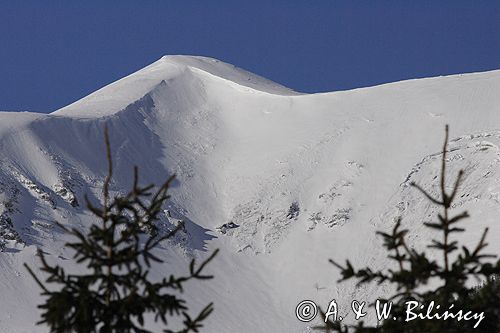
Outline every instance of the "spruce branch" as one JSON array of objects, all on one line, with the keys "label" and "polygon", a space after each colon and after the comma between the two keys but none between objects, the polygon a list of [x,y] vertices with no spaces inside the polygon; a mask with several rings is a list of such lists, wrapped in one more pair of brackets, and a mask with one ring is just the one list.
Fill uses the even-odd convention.
[{"label": "spruce branch", "polygon": [[[455,308],[478,313],[483,312],[485,316],[480,331],[485,332],[499,332],[500,322],[500,284],[497,279],[500,274],[500,261],[496,255],[482,253],[487,246],[486,239],[488,228],[485,229],[478,243],[472,250],[459,244],[457,240],[450,239],[452,234],[465,232],[465,228],[457,227],[458,223],[470,216],[466,211],[451,217],[450,210],[463,182],[464,171],[459,171],[450,193],[446,192],[446,171],[449,129],[446,125],[441,158],[439,197],[435,197],[416,183],[410,184],[425,196],[431,203],[440,206],[443,211],[437,215],[437,222],[423,222],[425,227],[439,231],[442,236],[441,240],[431,239],[427,247],[442,252],[443,260],[442,264],[428,258],[426,252],[418,252],[407,245],[408,230],[401,229],[401,219],[397,220],[391,232],[376,232],[383,240],[383,246],[388,250],[388,258],[397,262],[397,269],[388,268],[375,271],[368,267],[356,270],[348,259],[343,266],[330,258],[330,263],[340,270],[341,276],[339,282],[352,279],[356,280],[358,286],[372,282],[387,283],[395,287],[396,292],[385,299],[394,302],[392,314],[396,320],[385,320],[375,327],[365,326],[362,321],[355,325],[346,325],[331,320],[313,329],[329,332],[343,333],[347,332],[364,333],[372,332],[387,333],[439,333],[443,332],[454,333],[473,333],[477,332],[470,322],[417,320],[409,322],[404,321],[405,315],[405,301],[414,300],[423,305],[436,301],[443,309],[453,304]],[[480,287],[471,287],[467,284],[470,278],[479,278],[483,279]],[[437,279],[442,283],[434,288],[429,285],[430,279]],[[455,260],[451,261],[450,253],[461,249]],[[484,261],[495,258],[496,262]],[[324,320],[326,314],[321,311]]]},{"label": "spruce branch", "polygon": [[[218,252],[218,249],[197,265],[193,259],[186,275],[178,277],[172,274],[158,281],[151,281],[149,275],[153,262],[164,262],[154,251],[161,242],[171,239],[184,228],[181,223],[165,233],[156,226],[164,203],[170,198],[168,190],[175,176],[168,177],[164,183],[156,189],[153,184],[140,186],[138,168],[134,167],[132,188],[127,194],[111,199],[110,188],[113,172],[112,154],[108,131],[105,126],[104,133],[108,171],[103,184],[103,196],[102,205],[95,205],[85,196],[87,208],[100,222],[92,224],[86,232],[56,223],[65,233],[75,239],[65,245],[74,251],[73,258],[77,265],[85,265],[87,274],[67,274],[63,267],[49,263],[40,251],[41,269],[46,275],[44,284],[26,263],[26,269],[43,291],[45,302],[38,307],[43,311],[40,323],[47,324],[53,333],[108,333],[135,332],[150,333],[144,327],[146,314],[152,314],[156,320],[160,320],[167,326],[167,318],[177,316],[184,316],[184,332],[198,332],[203,322],[213,310],[212,302],[194,318],[190,317],[185,300],[181,298],[187,281],[212,279],[213,275],[205,274],[207,264],[212,261]],[[45,285],[53,285],[58,287],[51,291]]]}]

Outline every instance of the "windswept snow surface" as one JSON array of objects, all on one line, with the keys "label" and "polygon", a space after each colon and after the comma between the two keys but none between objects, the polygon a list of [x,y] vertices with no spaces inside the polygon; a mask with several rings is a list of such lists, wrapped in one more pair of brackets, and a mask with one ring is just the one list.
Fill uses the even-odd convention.
[{"label": "windswept snow surface", "polygon": [[500,71],[405,81],[368,88],[320,94],[301,94],[217,60],[203,57],[168,56],[52,114],[0,113],[0,242],[4,252],[0,253],[0,333],[44,332],[48,329],[33,324],[39,319],[40,290],[22,266],[24,262],[37,268],[36,246],[41,248],[51,260],[74,270],[71,251],[63,245],[69,239],[55,226],[54,221],[85,230],[95,220],[84,208],[84,193],[94,202],[99,201],[106,168],[103,140],[103,125],[109,126],[116,172],[112,185],[113,193],[122,193],[130,187],[133,166],[138,164],[143,183],[159,183],[174,172],[178,177],[168,206],[172,217],[162,216],[165,227],[180,219],[186,221],[186,231],[157,250],[167,262],[153,270],[154,277],[186,272],[190,257],[202,258],[218,247],[222,252],[208,268],[216,279],[187,286],[189,303],[196,310],[213,300],[216,312],[207,320],[204,332],[309,332],[314,323],[302,323],[295,318],[295,306],[304,299],[312,299],[324,308],[333,297],[346,312],[352,299],[369,301],[388,292],[387,286],[356,288],[350,283],[337,284],[338,272],[327,260],[350,258],[356,266],[387,267],[388,262],[374,231],[391,227],[399,215],[411,230],[412,246],[420,247],[434,237],[421,224],[434,216],[437,210],[409,185],[412,180],[435,192],[445,123],[451,126],[449,165],[451,175],[463,167],[466,176],[455,211],[470,210],[463,241],[475,245],[484,227],[489,226],[490,252],[500,254]]}]

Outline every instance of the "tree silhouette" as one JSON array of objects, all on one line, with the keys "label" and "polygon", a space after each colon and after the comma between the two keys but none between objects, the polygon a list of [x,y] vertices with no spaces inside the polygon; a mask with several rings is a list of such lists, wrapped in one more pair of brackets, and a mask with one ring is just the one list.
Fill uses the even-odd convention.
[{"label": "tree silhouette", "polygon": [[[85,266],[85,274],[71,274],[59,265],[51,265],[46,259],[43,252],[39,251],[42,265],[41,270],[47,274],[44,285],[30,267],[25,266],[43,291],[45,302],[38,307],[42,310],[41,320],[38,324],[47,324],[53,333],[64,333],[69,332],[86,333],[151,332],[144,328],[146,314],[152,315],[155,321],[161,321],[166,328],[169,323],[168,318],[183,316],[183,326],[178,333],[198,332],[203,322],[213,310],[213,304],[208,304],[194,319],[189,315],[186,301],[180,297],[188,280],[209,280],[213,276],[202,273],[207,265],[217,253],[218,249],[198,266],[193,259],[189,266],[189,273],[180,277],[171,275],[158,281],[150,280],[149,273],[153,263],[163,263],[152,251],[161,242],[174,236],[183,226],[179,225],[168,233],[162,234],[156,224],[163,205],[169,197],[167,193],[174,176],[170,178],[157,189],[154,185],[140,186],[137,166],[134,170],[133,187],[129,194],[110,198],[109,187],[113,174],[113,166],[107,126],[105,132],[105,140],[108,164],[108,173],[103,186],[103,204],[99,207],[94,205],[86,198],[87,208],[98,218],[98,222],[91,225],[88,232],[84,233],[74,228],[68,228],[56,222],[63,230],[74,237],[76,240],[65,245],[73,249],[75,264]],[[47,285],[55,285],[57,289],[51,290]],[[173,333],[171,329],[165,328],[164,332]]]},{"label": "tree silhouette", "polygon": [[[438,214],[436,222],[424,222],[425,227],[441,232],[442,239],[433,239],[427,247],[442,252],[442,263],[428,258],[425,251],[420,252],[407,246],[406,237],[409,231],[402,228],[400,218],[395,224],[391,233],[377,232],[383,239],[383,245],[389,253],[388,258],[396,264],[397,269],[373,270],[368,267],[361,269],[355,269],[348,259],[344,266],[332,260],[329,261],[341,271],[341,278],[338,282],[352,279],[357,280],[357,284],[361,285],[373,282],[390,284],[396,287],[394,295],[382,300],[393,304],[390,318],[380,323],[377,327],[367,326],[362,322],[350,326],[331,320],[323,313],[324,325],[314,328],[328,332],[376,332],[391,333],[395,332],[416,333],[435,333],[500,332],[500,285],[496,278],[500,273],[500,260],[492,261],[498,256],[484,253],[488,228],[485,229],[477,245],[472,249],[460,245],[457,241],[452,239],[453,234],[465,232],[464,228],[458,226],[461,221],[469,217],[467,212],[452,216],[449,211],[459,191],[463,176],[463,171],[459,172],[450,193],[446,192],[446,162],[448,139],[448,126],[446,126],[446,134],[442,154],[440,180],[440,197],[435,197],[416,183],[411,184],[434,204],[442,207],[442,212]],[[432,301],[442,309],[461,309],[475,313],[484,312],[484,318],[476,330],[476,320],[467,321],[418,319],[410,321],[406,320],[407,301],[414,301],[427,307]],[[469,283],[472,277],[483,283],[472,288]]]}]

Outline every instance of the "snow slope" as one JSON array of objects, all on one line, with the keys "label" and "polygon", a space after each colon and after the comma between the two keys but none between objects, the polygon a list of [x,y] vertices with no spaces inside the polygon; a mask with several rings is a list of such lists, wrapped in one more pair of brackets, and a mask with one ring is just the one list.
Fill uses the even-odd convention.
[{"label": "snow slope", "polygon": [[[64,247],[67,236],[54,226],[54,220],[84,229],[93,221],[82,205],[85,192],[94,201],[99,200],[106,169],[103,142],[103,125],[109,126],[116,171],[111,190],[119,193],[129,188],[133,166],[138,164],[143,182],[160,182],[174,172],[178,178],[168,208],[173,216],[161,219],[167,225],[175,219],[187,220],[187,232],[173,244],[167,244],[159,250],[168,263],[157,268],[153,274],[159,277],[171,272],[185,272],[189,258],[204,256],[217,247],[222,252],[208,269],[217,276],[213,281],[188,287],[192,304],[196,309],[213,300],[217,309],[207,322],[206,332],[309,332],[308,325],[295,319],[295,307],[302,299],[314,299],[324,308],[333,297],[344,305],[352,299],[369,300],[388,291],[383,288],[355,288],[350,284],[337,284],[338,272],[326,259],[349,257],[356,265],[387,266],[386,258],[374,231],[389,227],[399,215],[412,231],[414,246],[425,244],[432,235],[420,223],[434,216],[434,208],[407,184],[413,180],[430,189],[437,187],[435,176],[446,123],[451,126],[450,167],[452,173],[463,167],[467,172],[458,209],[468,209],[472,216],[464,241],[474,245],[485,225],[490,227],[490,251],[500,254],[500,227],[497,217],[500,212],[500,71],[413,80],[348,91],[316,94],[301,94],[210,57],[168,56],[66,107],[47,115],[30,113],[0,113],[0,239],[5,248],[0,255],[0,286],[3,300],[0,304],[0,332],[45,332],[45,328],[36,326],[39,290],[21,265],[25,262],[36,267],[35,247],[41,247],[51,259],[71,268],[71,252]],[[231,221],[238,226],[219,233],[216,228]]]}]

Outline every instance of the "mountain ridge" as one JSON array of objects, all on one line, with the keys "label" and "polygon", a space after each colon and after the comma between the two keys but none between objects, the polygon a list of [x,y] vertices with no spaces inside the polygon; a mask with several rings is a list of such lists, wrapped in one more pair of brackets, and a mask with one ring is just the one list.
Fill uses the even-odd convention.
[{"label": "mountain ridge", "polygon": [[186,74],[186,71],[198,71],[198,73],[204,73],[231,83],[251,89],[259,88],[266,92],[266,88],[271,92],[278,92],[294,94],[292,90],[270,81],[259,76],[212,58],[192,56],[165,56],[150,65],[106,86],[87,96],[67,106],[53,112],[54,115],[62,115],[81,116],[67,110],[86,108],[87,107],[78,105],[87,102],[93,103],[95,99],[102,103],[105,99],[104,95],[111,93],[116,93],[116,90],[129,90],[129,86],[134,84],[134,97],[125,103],[111,103],[111,110],[105,111],[101,110],[97,113],[99,116],[111,114],[125,108],[128,104],[133,103],[133,98],[139,98],[143,96],[137,96],[137,84],[141,86],[140,90],[142,95],[146,95],[158,84],[162,81],[166,81],[174,80],[178,77]]}]

